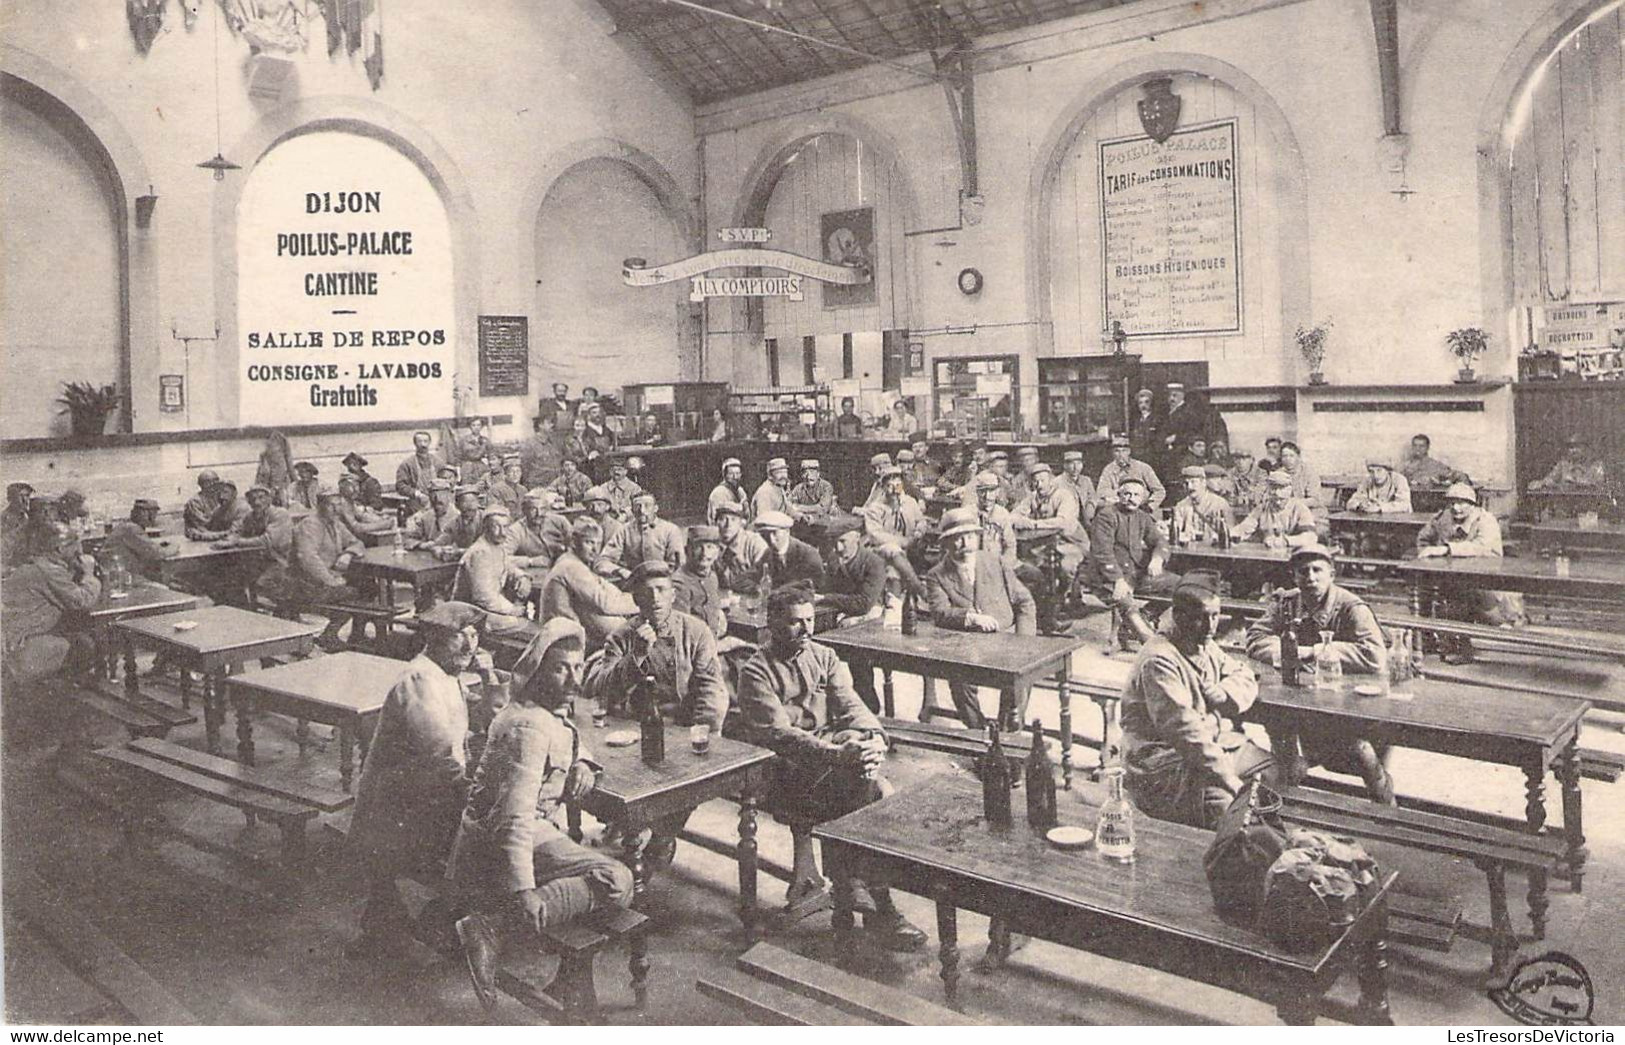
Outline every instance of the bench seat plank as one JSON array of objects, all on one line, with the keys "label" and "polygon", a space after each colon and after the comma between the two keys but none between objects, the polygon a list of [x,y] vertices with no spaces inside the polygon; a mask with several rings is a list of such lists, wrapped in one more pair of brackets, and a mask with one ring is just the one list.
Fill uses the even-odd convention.
[{"label": "bench seat plank", "polygon": [[1567,840],[1554,833],[1536,834],[1410,808],[1378,805],[1363,797],[1304,787],[1292,787],[1282,793],[1287,807],[1305,812],[1316,811],[1367,822],[1374,826],[1419,833],[1430,845],[1450,845],[1454,840],[1525,854],[1516,863],[1530,867],[1529,860],[1560,862],[1566,857]]},{"label": "bench seat plank", "polygon": [[738,967],[768,981],[855,1014],[887,1025],[926,1026],[977,1025],[975,1021],[944,1007],[879,983],[782,949],[768,943],[758,943],[737,960]]},{"label": "bench seat plank", "polygon": [[249,766],[165,741],[148,738],[132,741],[127,748],[226,782],[237,784],[306,805],[314,806],[324,812],[335,812],[348,807],[354,802],[354,795],[288,778],[284,775]]},{"label": "bench seat plank", "polygon": [[317,808],[256,790],[249,787],[203,776],[196,771],[140,752],[122,748],[102,748],[93,753],[97,757],[136,768],[194,793],[244,810],[275,819],[310,820],[320,813]]},{"label": "bench seat plank", "polygon": [[705,974],[696,985],[701,994],[729,1004],[743,1011],[756,1024],[766,1026],[865,1026],[870,1024],[861,1018],[842,1009],[802,995],[773,983],[756,978],[736,969],[726,968]]}]

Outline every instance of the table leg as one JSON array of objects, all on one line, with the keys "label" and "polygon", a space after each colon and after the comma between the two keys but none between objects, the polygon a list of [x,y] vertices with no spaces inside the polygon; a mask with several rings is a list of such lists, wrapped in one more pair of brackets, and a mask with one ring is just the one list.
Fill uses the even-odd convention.
[{"label": "table leg", "polygon": [[1562,786],[1563,821],[1568,843],[1568,860],[1572,893],[1582,892],[1583,869],[1587,859],[1583,827],[1579,761],[1576,738],[1566,746],[1557,766],[1557,774]]},{"label": "table leg", "polygon": [[1057,693],[1059,701],[1059,720],[1063,789],[1068,790],[1072,789],[1073,764],[1072,697],[1069,684],[1070,672],[1070,656],[1062,664],[1057,676]]},{"label": "table leg", "polygon": [[[885,715],[889,718],[894,718],[896,714],[895,707],[895,685],[893,673],[889,668],[882,672],[883,689],[882,694],[882,704]],[[859,666],[872,686],[873,665],[860,662]]]},{"label": "table leg", "polygon": [[989,921],[988,942],[984,955],[977,966],[978,971],[989,972],[1005,967],[1013,948],[1012,936],[1007,919],[1001,916],[992,916]]},{"label": "table leg", "polygon": [[649,871],[645,856],[646,843],[643,830],[629,826],[623,838],[623,860],[634,875],[634,890],[632,906],[641,912],[643,908],[647,891]]},{"label": "table leg", "polygon": [[338,728],[338,735],[340,751],[340,762],[341,784],[344,791],[348,792],[352,791],[352,785],[355,757],[355,738],[352,729],[347,725],[341,724]]},{"label": "table leg", "polygon": [[1371,938],[1365,943],[1360,956],[1357,974],[1359,989],[1358,1010],[1366,1026],[1393,1026],[1388,996],[1387,917],[1383,911]]},{"label": "table leg", "polygon": [[204,713],[207,750],[212,754],[218,754],[220,743],[220,733],[224,718],[224,710],[218,706],[222,681],[216,672],[204,672],[200,679],[202,687],[201,697]]},{"label": "table leg", "polygon": [[854,894],[850,872],[841,856],[836,852],[825,849],[825,869],[831,881],[833,909],[832,926],[836,937],[839,954],[850,954],[855,925]]},{"label": "table leg", "polygon": [[134,640],[127,636],[123,638],[124,682],[124,688],[128,699],[135,701],[140,695],[137,673],[136,652]]},{"label": "table leg", "polygon": [[741,798],[736,855],[738,867],[739,893],[739,913],[748,937],[755,939],[758,920],[758,853],[757,830],[757,798],[753,792],[747,791]]},{"label": "table leg", "polygon": [[[1545,792],[1545,767],[1537,762],[1526,767],[1526,818],[1530,831],[1535,834],[1541,834],[1546,823]],[[1547,873],[1543,870],[1531,870],[1529,874],[1528,904],[1536,938],[1544,938],[1545,916],[1549,903],[1547,895]]]},{"label": "table leg", "polygon": [[183,710],[190,710],[191,704],[192,679],[190,670],[183,664],[179,667],[179,689]]},{"label": "table leg", "polygon": [[234,692],[232,701],[235,712],[236,722],[237,750],[239,760],[249,766],[255,765],[255,746],[252,733],[253,717],[253,703],[251,698],[239,692]]},{"label": "table leg", "polygon": [[957,909],[944,891],[936,899],[936,913],[939,942],[939,957],[941,965],[941,975],[948,1004],[952,1006],[957,1004],[957,994],[960,977],[957,923]]}]

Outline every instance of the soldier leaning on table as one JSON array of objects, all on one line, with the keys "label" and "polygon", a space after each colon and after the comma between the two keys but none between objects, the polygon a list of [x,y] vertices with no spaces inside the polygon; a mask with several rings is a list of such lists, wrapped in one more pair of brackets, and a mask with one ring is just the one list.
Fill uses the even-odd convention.
[{"label": "soldier leaning on table", "polygon": [[[1499,558],[1503,555],[1502,538],[1498,521],[1494,514],[1478,505],[1476,491],[1466,483],[1455,483],[1445,490],[1446,506],[1417,535],[1418,557]],[[1484,590],[1475,590],[1453,597],[1446,605],[1445,614],[1459,619],[1500,626],[1518,626],[1528,623],[1520,593]],[[1453,658],[1471,659],[1473,653],[1470,639],[1462,638],[1442,643]]]}]

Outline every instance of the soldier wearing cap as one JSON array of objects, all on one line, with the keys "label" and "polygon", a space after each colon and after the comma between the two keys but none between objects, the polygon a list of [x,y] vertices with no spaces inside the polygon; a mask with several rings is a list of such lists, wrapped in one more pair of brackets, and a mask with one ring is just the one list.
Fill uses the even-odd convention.
[{"label": "soldier wearing cap", "polygon": [[775,512],[790,516],[793,521],[800,517],[801,509],[792,503],[789,497],[789,471],[787,462],[784,458],[774,457],[766,463],[766,477],[753,493],[751,508],[753,517],[759,519],[765,512]]},{"label": "soldier wearing cap", "polygon": [[889,453],[881,452],[871,456],[870,464],[874,477],[871,489],[865,499],[863,507],[876,503],[884,498],[884,478],[887,472],[894,466]]},{"label": "soldier wearing cap", "polygon": [[1090,529],[1091,551],[1086,573],[1120,615],[1119,640],[1146,640],[1152,632],[1140,614],[1135,594],[1171,594],[1182,578],[1164,569],[1171,552],[1154,516],[1144,507],[1147,490],[1144,481],[1127,475],[1114,485],[1115,502],[1100,508]]},{"label": "soldier wearing cap", "polygon": [[1543,478],[1530,482],[1528,489],[1534,491],[1550,489],[1594,489],[1607,486],[1609,482],[1607,467],[1602,458],[1594,454],[1586,440],[1577,434],[1571,434],[1564,439],[1564,453]]},{"label": "soldier wearing cap", "polygon": [[94,659],[94,642],[83,626],[84,614],[96,605],[102,590],[93,559],[82,550],[77,533],[68,525],[52,520],[43,520],[28,527],[30,559],[14,568],[0,587],[0,637],[7,690],[5,724],[9,733],[17,716],[11,688],[66,671],[72,673],[90,667]]},{"label": "soldier wearing cap", "polygon": [[300,461],[294,465],[295,480],[289,485],[287,496],[288,505],[293,508],[315,510],[317,497],[323,488],[319,480],[319,467],[312,462]]},{"label": "soldier wearing cap", "polygon": [[175,554],[173,547],[166,548],[147,536],[146,531],[156,525],[159,506],[155,500],[140,498],[134,501],[127,519],[114,523],[102,546],[104,553],[116,549],[133,574],[155,581],[160,577],[162,560]]},{"label": "soldier wearing cap", "polygon": [[[1290,634],[1308,662],[1327,653],[1337,659],[1345,674],[1375,675],[1387,672],[1387,646],[1373,611],[1356,595],[1336,584],[1333,552],[1318,542],[1294,547],[1289,564],[1298,588],[1278,593],[1266,612],[1247,629],[1247,650],[1252,659],[1280,665],[1282,634]],[[1301,778],[1305,761],[1344,773],[1358,773],[1364,780],[1372,800],[1394,805],[1393,783],[1385,767],[1388,745],[1345,739],[1307,728],[1298,736],[1272,729],[1272,749],[1282,761],[1292,756],[1291,783]],[[1327,631],[1333,636],[1329,647],[1320,641]],[[1302,761],[1296,756],[1300,738],[1303,752]]]},{"label": "soldier wearing cap", "polygon": [[1097,505],[1108,506],[1116,501],[1117,488],[1125,479],[1132,478],[1139,482],[1146,494],[1143,500],[1146,508],[1154,513],[1163,504],[1167,491],[1153,469],[1144,461],[1135,458],[1133,445],[1129,437],[1118,434],[1111,439],[1112,460],[1104,466],[1096,486]]},{"label": "soldier wearing cap", "polygon": [[436,545],[446,526],[455,516],[453,484],[446,480],[437,478],[430,481],[425,489],[431,503],[409,517],[402,532],[404,544],[410,549],[431,548]]},{"label": "soldier wearing cap", "polygon": [[632,519],[605,544],[596,568],[604,575],[625,578],[640,561],[659,561],[674,567],[682,562],[685,535],[675,524],[660,518],[658,502],[652,494],[642,492],[632,501]]},{"label": "soldier wearing cap", "polygon": [[[484,612],[464,602],[442,602],[418,617],[422,647],[386,695],[357,789],[348,842],[367,873],[368,898],[360,920],[360,935],[346,947],[346,957],[360,958],[397,956],[411,945],[413,921],[397,890],[396,877],[429,874],[439,879],[467,797],[471,695],[461,686],[460,675],[473,665],[489,676],[492,666],[489,654],[479,649]],[[450,934],[451,924],[424,927]]]},{"label": "soldier wearing cap", "polygon": [[[325,491],[318,497],[317,510],[294,525],[291,542],[290,561],[285,588],[288,595],[299,602],[326,604],[354,603],[364,600],[363,594],[347,583],[344,575],[352,561],[364,551],[364,545],[339,517],[337,505],[340,495],[335,491]],[[329,650],[341,647],[339,632],[350,619],[349,614],[334,609],[326,611],[329,622],[316,643]]]},{"label": "soldier wearing cap", "polygon": [[1293,478],[1282,469],[1269,473],[1263,500],[1232,530],[1232,536],[1239,541],[1257,540],[1268,547],[1279,548],[1314,543],[1321,541],[1320,525],[1312,508],[1304,501],[1293,496]]},{"label": "soldier wearing cap", "polygon": [[190,539],[206,541],[221,540],[241,518],[248,513],[247,504],[238,499],[237,485],[229,480],[219,480],[213,484],[212,489],[216,504],[205,529],[188,531],[186,535]]},{"label": "soldier wearing cap", "polygon": [[1263,483],[1262,474],[1255,466],[1251,453],[1245,450],[1235,450],[1231,456],[1231,465],[1228,471],[1228,477],[1234,489],[1234,494],[1225,495],[1237,512],[1247,512],[1257,504],[1262,495],[1261,487]]},{"label": "soldier wearing cap", "polygon": [[[857,623],[879,616],[884,596],[887,576],[885,560],[864,544],[864,524],[856,519],[841,519],[830,525],[830,554],[825,565],[825,583],[820,589],[818,603],[834,608],[846,622]],[[873,700],[872,678],[855,677],[858,691],[872,710],[878,710],[879,704]]]},{"label": "soldier wearing cap", "polygon": [[1204,477],[1204,486],[1206,491],[1224,500],[1230,507],[1233,514],[1239,511],[1244,513],[1251,506],[1239,505],[1236,501],[1236,482],[1226,465],[1211,461],[1203,467]]},{"label": "soldier wearing cap", "polygon": [[1413,510],[1409,483],[1405,476],[1393,470],[1391,461],[1383,457],[1371,457],[1366,460],[1367,475],[1350,497],[1345,508],[1350,511],[1370,513],[1408,513]]},{"label": "soldier wearing cap", "polygon": [[718,505],[716,520],[721,541],[721,551],[715,567],[720,585],[724,590],[744,594],[755,594],[760,591],[765,573],[765,563],[768,553],[766,541],[748,526],[746,509],[732,504]]},{"label": "soldier wearing cap", "polygon": [[909,558],[909,551],[920,536],[927,532],[927,521],[920,503],[905,493],[900,470],[893,466],[883,472],[881,499],[866,505],[858,514],[863,517],[866,535],[870,545],[896,575],[907,591],[923,595],[924,587]]},{"label": "soldier wearing cap", "polygon": [[1051,466],[1038,461],[1031,468],[1029,476],[1034,491],[1012,514],[1011,521],[1018,535],[1025,533],[1036,536],[1054,533],[1057,538],[1056,548],[1064,575],[1072,576],[1088,554],[1090,545],[1087,531],[1082,520],[1083,512],[1076,493],[1054,475]]},{"label": "soldier wearing cap", "polygon": [[429,482],[437,476],[438,470],[446,465],[430,449],[432,436],[426,431],[416,431],[412,437],[414,453],[400,463],[397,469],[394,492],[418,501],[427,491]]},{"label": "soldier wearing cap", "polygon": [[1172,592],[1172,628],[1168,633],[1150,636],[1138,653],[1121,701],[1122,738],[1127,787],[1136,807],[1151,817],[1211,829],[1234,800],[1256,778],[1273,784],[1278,771],[1273,756],[1244,736],[1237,721],[1257,701],[1258,683],[1248,666],[1230,657],[1214,642],[1221,613],[1219,596],[1212,588],[1187,579]]},{"label": "soldier wearing cap", "polygon": [[524,603],[531,595],[532,581],[522,568],[513,561],[508,552],[509,539],[508,530],[512,520],[506,509],[500,506],[491,506],[481,520],[482,535],[462,554],[453,584],[453,599],[470,603],[486,612],[486,632],[494,636],[527,638],[537,633],[538,625],[526,618]]},{"label": "soldier wearing cap", "polygon": [[183,530],[187,538],[195,540],[213,539],[214,532],[211,528],[211,522],[219,502],[215,491],[221,479],[213,469],[204,469],[197,476],[198,493],[187,501],[183,510]]},{"label": "soldier wearing cap", "polygon": [[997,475],[990,470],[978,473],[968,488],[965,507],[973,507],[978,511],[983,527],[982,549],[999,557],[1013,568],[1017,568],[1018,541],[1012,514],[998,502],[1003,488]]},{"label": "soldier wearing cap", "polygon": [[1012,493],[1008,507],[1013,511],[1027,498],[1032,495],[1034,484],[1032,478],[1032,472],[1039,462],[1039,452],[1036,446],[1021,446],[1016,451],[1016,462],[1015,471],[1010,480]]},{"label": "soldier wearing cap", "polygon": [[363,537],[394,532],[397,518],[391,513],[374,512],[359,501],[359,484],[354,475],[348,473],[339,477],[337,487],[340,496],[337,509],[346,526],[359,536]]},{"label": "soldier wearing cap", "polygon": [[250,548],[260,552],[253,567],[259,573],[254,582],[255,588],[273,596],[280,596],[285,589],[287,572],[292,552],[294,522],[289,510],[274,503],[274,492],[264,486],[254,486],[245,494],[250,510],[222,541],[216,542],[215,548]]},{"label": "soldier wearing cap", "polygon": [[617,456],[610,463],[611,478],[603,485],[609,494],[612,506],[622,519],[631,518],[633,501],[644,492],[643,488],[630,477],[626,459]]},{"label": "soldier wearing cap", "polygon": [[31,501],[34,490],[30,483],[18,481],[7,484],[7,506],[0,514],[0,572],[4,572],[24,560],[28,553],[28,531],[31,514]]},{"label": "soldier wearing cap", "polygon": [[1080,451],[1073,450],[1064,452],[1062,456],[1062,473],[1056,477],[1059,483],[1070,488],[1077,497],[1081,510],[1081,520],[1086,527],[1091,522],[1098,505],[1094,481],[1084,472],[1084,454]]},{"label": "soldier wearing cap", "polygon": [[[1019,635],[1036,634],[1036,608],[1033,596],[1007,561],[982,547],[983,522],[974,509],[956,508],[943,514],[940,536],[945,553],[941,561],[925,575],[925,588],[932,618],[936,626],[961,631],[988,633],[1013,631]],[[970,730],[981,730],[986,722],[977,700],[976,686],[952,680],[949,689],[962,721]]]},{"label": "soldier wearing cap", "polygon": [[599,560],[604,532],[597,520],[589,516],[578,519],[572,524],[570,549],[556,559],[543,582],[540,619],[547,623],[557,616],[577,622],[585,629],[590,648],[595,648],[637,609],[631,597],[595,572],[594,568]]},{"label": "soldier wearing cap", "polygon": [[802,513],[802,518],[826,519],[835,508],[835,497],[833,486],[821,477],[821,462],[817,459],[808,458],[800,462],[802,480],[790,490],[789,499]]},{"label": "soldier wearing cap", "polygon": [[1467,475],[1430,456],[1431,440],[1426,433],[1417,433],[1409,442],[1405,457],[1399,469],[1412,488],[1440,488],[1455,482],[1463,482],[1469,480]]},{"label": "soldier wearing cap", "polygon": [[589,476],[580,470],[573,459],[567,457],[562,459],[559,468],[559,474],[548,483],[548,488],[560,496],[565,507],[572,508],[584,506],[586,495],[593,485]]},{"label": "soldier wearing cap", "polygon": [[617,537],[625,525],[625,521],[618,516],[613,507],[611,494],[605,485],[595,485],[588,490],[584,497],[584,501],[587,508],[587,515],[598,523],[601,532],[600,539],[603,544]]},{"label": "soldier wearing cap", "polygon": [[721,554],[722,542],[719,528],[709,525],[689,526],[686,532],[686,552],[683,564],[672,575],[675,608],[704,622],[720,642],[727,638],[728,622],[715,566]]},{"label": "soldier wearing cap", "polygon": [[482,483],[482,489],[488,506],[500,504],[508,510],[511,515],[517,517],[522,510],[525,493],[522,458],[517,454],[509,454],[501,457],[501,471],[487,474]]},{"label": "soldier wearing cap", "polygon": [[486,434],[485,419],[478,417],[468,418],[466,433],[456,441],[456,459],[461,481],[470,484],[477,484],[487,475],[489,462],[494,450],[493,445]]},{"label": "soldier wearing cap", "polygon": [[999,479],[1000,487],[996,500],[998,504],[1008,510],[1014,507],[1023,492],[1018,486],[1016,477],[1011,475],[1008,452],[1001,450],[996,450],[989,455],[987,469]]},{"label": "soldier wearing cap", "polygon": [[368,459],[353,450],[343,458],[341,464],[356,481],[358,489],[357,501],[369,509],[379,510],[383,508],[381,483],[367,472]]},{"label": "soldier wearing cap", "polygon": [[443,525],[435,541],[437,547],[467,549],[479,538],[482,531],[481,520],[483,513],[478,489],[472,485],[458,486],[454,491],[454,504],[458,513]]},{"label": "soldier wearing cap", "polygon": [[922,440],[915,440],[910,448],[914,458],[914,467],[913,471],[915,480],[922,488],[933,488],[937,486],[942,471],[937,462],[931,458],[929,444]]},{"label": "soldier wearing cap", "polygon": [[738,458],[731,457],[724,460],[722,467],[722,479],[710,492],[707,504],[707,520],[713,524],[717,523],[718,508],[726,503],[737,506],[748,520],[752,512],[751,499],[743,487],[742,478],[742,464]]},{"label": "soldier wearing cap", "polygon": [[476,910],[455,924],[477,997],[488,1011],[494,1006],[502,940],[511,933],[528,938],[597,910],[630,906],[634,889],[633,874],[616,858],[574,842],[555,821],[563,803],[578,803],[594,790],[601,769],[571,721],[568,709],[579,693],[586,639],[578,623],[551,618],[515,664],[511,686],[513,697],[492,722],[452,847],[447,873],[459,895],[468,899]]},{"label": "soldier wearing cap", "polygon": [[771,589],[797,583],[810,584],[816,591],[822,586],[824,569],[821,556],[813,546],[793,536],[791,532],[794,522],[789,515],[775,511],[758,512],[754,526],[768,544],[768,553],[763,564]]},{"label": "soldier wearing cap", "polygon": [[[1498,522],[1493,513],[1479,506],[1476,490],[1466,483],[1455,483],[1445,490],[1446,507],[1418,532],[1416,543],[1418,558],[1444,557],[1467,558],[1503,556],[1502,537]],[[1458,619],[1497,625],[1520,625],[1526,622],[1522,598],[1518,593],[1478,590],[1453,593],[1446,606],[1446,614]],[[1449,644],[1453,655],[1466,659],[1472,655],[1468,639]]]},{"label": "soldier wearing cap", "polygon": [[918,460],[914,452],[910,449],[901,449],[896,453],[895,461],[897,468],[901,471],[904,481],[904,490],[910,496],[922,501],[925,497],[919,477],[918,470]]},{"label": "soldier wearing cap", "polygon": [[538,487],[527,492],[524,498],[522,517],[513,520],[508,529],[507,548],[514,564],[521,568],[534,571],[547,569],[557,557],[570,546],[570,521],[558,511],[556,495],[549,489]]},{"label": "soldier wearing cap", "polygon": [[1232,527],[1236,519],[1232,508],[1225,499],[1207,489],[1207,466],[1193,464],[1185,466],[1181,476],[1186,495],[1173,509],[1170,528],[1178,541],[1210,540],[1219,529]]}]

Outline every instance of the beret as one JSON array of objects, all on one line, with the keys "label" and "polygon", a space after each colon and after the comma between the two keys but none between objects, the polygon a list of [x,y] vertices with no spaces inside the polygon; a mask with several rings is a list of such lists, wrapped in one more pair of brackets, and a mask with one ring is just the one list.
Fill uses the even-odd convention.
[{"label": "beret", "polygon": [[757,529],[781,529],[788,530],[792,528],[794,524],[790,516],[784,513],[776,511],[767,511],[762,513],[756,518],[755,525]]}]

